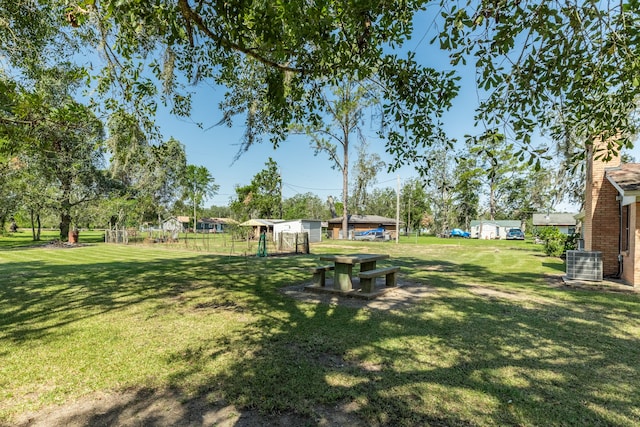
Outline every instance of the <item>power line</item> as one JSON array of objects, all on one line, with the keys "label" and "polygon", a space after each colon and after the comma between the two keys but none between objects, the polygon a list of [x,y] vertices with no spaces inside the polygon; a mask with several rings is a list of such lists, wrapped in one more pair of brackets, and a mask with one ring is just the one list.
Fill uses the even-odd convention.
[{"label": "power line", "polygon": [[342,191],[342,188],[317,188],[300,186],[284,182],[283,181],[283,185],[285,185],[289,187],[298,188],[306,190],[323,191]]}]

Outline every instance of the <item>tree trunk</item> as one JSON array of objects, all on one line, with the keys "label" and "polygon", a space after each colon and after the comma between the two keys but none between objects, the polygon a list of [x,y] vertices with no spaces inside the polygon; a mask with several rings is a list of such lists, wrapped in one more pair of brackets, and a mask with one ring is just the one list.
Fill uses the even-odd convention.
[{"label": "tree trunk", "polygon": [[[489,198],[490,216],[490,220],[493,221],[495,220],[496,208],[496,204],[495,191],[497,183],[497,178],[494,172],[490,177],[490,194]],[[496,171],[498,166],[495,160],[492,163],[492,171]]]},{"label": "tree trunk", "polygon": [[496,205],[495,194],[494,184],[492,181],[490,188],[489,207],[490,205],[490,219],[492,222],[495,218]]},{"label": "tree trunk", "polygon": [[36,215],[37,226],[37,230],[36,239],[34,240],[40,241],[41,239],[41,219],[39,213],[39,211]]},{"label": "tree trunk", "polygon": [[38,239],[36,238],[35,221],[35,214],[33,209],[30,209],[30,217],[31,221],[32,235],[33,241],[37,241]]},{"label": "tree trunk", "polygon": [[60,232],[60,240],[63,241],[68,241],[68,236],[70,228],[71,220],[71,216],[67,213],[61,213]]},{"label": "tree trunk", "polygon": [[60,241],[68,241],[68,235],[70,230],[71,218],[71,178],[67,177],[67,179],[62,180],[61,184],[62,192],[60,215],[61,220],[60,225]]}]

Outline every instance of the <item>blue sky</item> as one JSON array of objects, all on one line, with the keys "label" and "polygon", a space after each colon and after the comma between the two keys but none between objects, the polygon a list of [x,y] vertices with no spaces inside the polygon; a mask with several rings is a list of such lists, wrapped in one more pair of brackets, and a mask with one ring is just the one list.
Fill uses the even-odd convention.
[{"label": "blue sky", "polygon": [[[249,184],[253,176],[265,168],[265,164],[269,157],[273,158],[279,166],[283,183],[283,197],[288,198],[300,193],[312,192],[325,201],[329,195],[339,199],[342,192],[342,176],[340,171],[332,168],[332,164],[326,155],[320,152],[316,157],[307,137],[300,135],[290,137],[275,150],[269,140],[255,145],[234,161],[244,129],[244,124],[239,117],[231,128],[224,126],[209,127],[221,119],[221,113],[217,108],[219,97],[225,90],[221,88],[217,90],[206,89],[212,93],[208,96],[199,96],[194,103],[193,121],[202,121],[204,130],[199,128],[191,121],[161,114],[158,121],[165,138],[172,136],[185,144],[188,163],[207,167],[220,187],[219,193],[208,201],[206,205],[227,205],[230,198],[235,196],[235,186]],[[398,177],[402,180],[417,176],[412,167],[406,167],[391,173],[382,172],[378,177],[378,186],[396,188]],[[364,128],[369,146],[367,151],[379,153],[385,161],[391,159],[384,151],[384,143],[375,137],[375,129]],[[356,160],[355,145],[352,145],[351,164]]]},{"label": "blue sky", "polygon": [[[283,197],[288,198],[300,193],[312,192],[325,201],[329,195],[339,199],[342,192],[342,176],[340,171],[332,168],[332,164],[324,153],[315,155],[307,137],[298,135],[289,138],[276,149],[267,141],[253,146],[234,162],[245,125],[240,117],[235,120],[233,127],[219,126],[211,127],[221,119],[222,114],[217,105],[225,92],[225,88],[202,85],[198,87],[198,95],[194,99],[191,119],[177,118],[163,111],[159,112],[157,120],[165,139],[173,136],[185,145],[188,163],[207,167],[220,187],[218,194],[207,201],[206,205],[227,205],[235,195],[235,186],[248,184],[256,173],[264,169],[267,158],[272,157],[280,167],[283,184]],[[473,132],[473,109],[477,102],[472,74],[466,73],[463,91],[455,102],[454,107],[446,116],[445,125],[450,136],[462,140],[465,134]],[[430,46],[427,40],[421,35],[406,45],[416,52],[418,57],[427,58],[435,69],[445,69],[449,67],[446,55]],[[389,173],[385,171],[379,173],[376,186],[396,188],[400,179],[401,186],[405,180],[417,177],[417,172],[409,165]],[[376,128],[365,129],[369,152],[376,152],[387,162],[391,160],[384,147],[384,142],[376,138]],[[356,161],[356,143],[351,146],[351,165]],[[195,125],[199,122],[203,124],[202,129]]]}]

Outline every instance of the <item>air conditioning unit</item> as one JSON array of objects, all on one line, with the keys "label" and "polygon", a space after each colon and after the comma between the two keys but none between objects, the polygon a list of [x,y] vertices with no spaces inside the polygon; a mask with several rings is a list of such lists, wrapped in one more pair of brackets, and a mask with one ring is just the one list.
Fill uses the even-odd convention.
[{"label": "air conditioning unit", "polygon": [[567,279],[574,280],[603,281],[602,251],[592,251],[568,250],[566,253],[566,275]]}]

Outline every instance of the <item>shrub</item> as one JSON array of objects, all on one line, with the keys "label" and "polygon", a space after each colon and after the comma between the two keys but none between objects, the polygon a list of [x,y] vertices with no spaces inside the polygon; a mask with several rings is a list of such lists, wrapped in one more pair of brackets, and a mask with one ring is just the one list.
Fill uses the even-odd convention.
[{"label": "shrub", "polygon": [[557,227],[546,227],[539,231],[538,236],[540,239],[544,240],[544,250],[546,255],[551,256],[559,257],[564,253],[565,249],[565,245],[567,241],[567,236],[560,232]]},{"label": "shrub", "polygon": [[580,234],[576,233],[574,233],[566,237],[565,247],[565,251],[570,250],[574,250],[578,249],[578,241],[580,238]]}]

